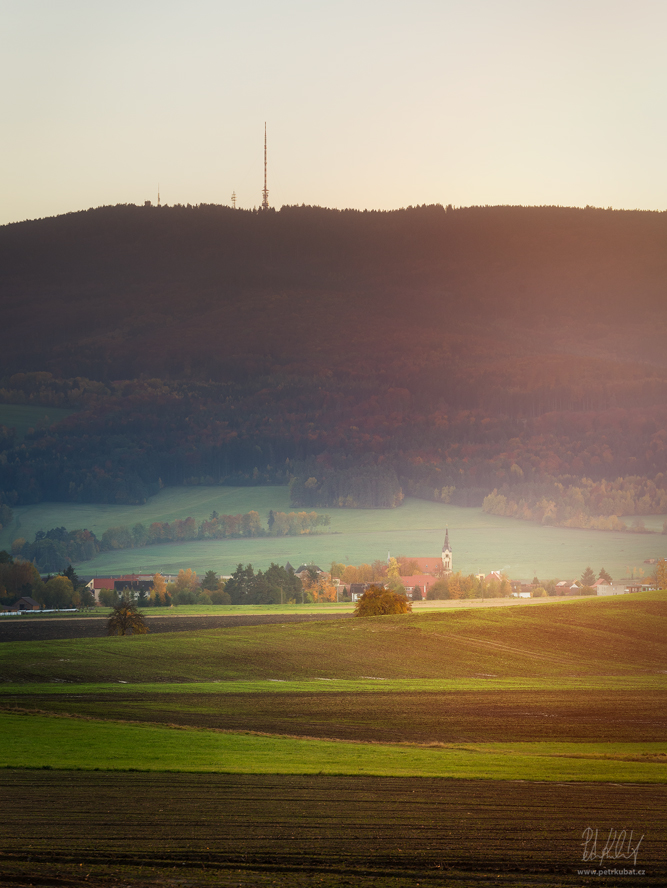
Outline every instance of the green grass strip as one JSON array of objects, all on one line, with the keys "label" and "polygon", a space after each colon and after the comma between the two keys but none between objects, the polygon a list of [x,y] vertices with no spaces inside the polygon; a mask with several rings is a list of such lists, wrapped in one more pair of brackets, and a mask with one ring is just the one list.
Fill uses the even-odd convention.
[{"label": "green grass strip", "polygon": [[667,674],[638,676],[601,676],[554,679],[535,677],[507,679],[377,679],[362,680],[332,679],[317,679],[309,681],[272,680],[196,682],[153,682],[77,683],[65,682],[33,683],[5,682],[0,684],[0,700],[4,696],[53,694],[58,695],[117,694],[137,693],[156,694],[184,694],[307,693],[378,693],[484,691],[559,691],[662,690],[667,689]]},{"label": "green grass strip", "polygon": [[[424,747],[320,741],[123,724],[70,718],[0,714],[0,767],[27,768],[83,769],[272,774],[308,774],[397,776],[570,782],[667,783],[667,768],[662,764],[604,758],[605,752],[639,755],[667,750],[666,744],[488,744],[466,747]],[[576,750],[599,758],[570,758]]]}]

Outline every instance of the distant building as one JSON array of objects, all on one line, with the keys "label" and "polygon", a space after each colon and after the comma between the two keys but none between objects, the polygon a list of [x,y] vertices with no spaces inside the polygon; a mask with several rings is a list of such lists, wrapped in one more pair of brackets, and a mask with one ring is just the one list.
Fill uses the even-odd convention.
[{"label": "distant building", "polygon": [[448,531],[448,527],[446,530],[445,538],[442,550],[442,567],[444,576],[449,576],[452,572],[453,569],[452,552],[449,542]]},{"label": "distant building", "polygon": [[[138,575],[125,575],[118,577],[92,578],[86,585],[88,589],[93,593],[96,602],[99,603],[99,593],[103,590],[108,590],[118,592],[122,592],[126,589],[135,592],[149,592],[153,589],[154,581],[154,575],[150,574]],[[175,581],[176,577],[172,575],[163,575],[162,575],[166,583]]]},{"label": "distant building", "polygon": [[24,596],[15,603],[14,608],[15,611],[29,611],[40,610],[40,605],[37,601],[32,598],[28,596]]},{"label": "distant building", "polygon": [[629,594],[630,590],[626,585],[617,585],[601,584],[596,586],[596,594],[599,596],[605,596]]},{"label": "distant building", "polygon": [[428,575],[435,578],[452,575],[453,569],[453,560],[452,551],[449,540],[447,528],[440,558],[438,557],[417,557],[407,556],[407,561],[413,561],[417,563],[419,569],[423,575]]}]

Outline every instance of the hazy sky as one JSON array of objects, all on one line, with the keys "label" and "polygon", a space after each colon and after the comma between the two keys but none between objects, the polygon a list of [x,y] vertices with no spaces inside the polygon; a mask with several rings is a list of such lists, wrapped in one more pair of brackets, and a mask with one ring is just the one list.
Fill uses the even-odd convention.
[{"label": "hazy sky", "polygon": [[589,205],[667,209],[667,1],[655,0],[233,0],[0,0],[1,148],[0,223],[55,214],[100,205],[155,200],[159,181],[163,203],[228,203],[234,189],[241,207],[254,207],[262,201],[264,120],[268,125],[270,203],[387,209],[421,203]]}]

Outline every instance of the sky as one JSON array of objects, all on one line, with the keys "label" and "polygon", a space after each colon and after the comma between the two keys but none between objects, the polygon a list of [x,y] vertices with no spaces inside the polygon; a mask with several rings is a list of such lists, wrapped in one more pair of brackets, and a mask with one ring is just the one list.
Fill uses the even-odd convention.
[{"label": "sky", "polygon": [[657,0],[242,0],[0,0],[0,224],[111,204],[155,202],[159,185],[163,204],[229,203],[235,190],[240,208],[252,208],[262,203],[264,122],[268,130],[268,184],[270,205],[296,204],[379,209],[438,203],[460,206],[494,204],[594,206],[666,210],[667,206],[667,51],[667,2]]}]

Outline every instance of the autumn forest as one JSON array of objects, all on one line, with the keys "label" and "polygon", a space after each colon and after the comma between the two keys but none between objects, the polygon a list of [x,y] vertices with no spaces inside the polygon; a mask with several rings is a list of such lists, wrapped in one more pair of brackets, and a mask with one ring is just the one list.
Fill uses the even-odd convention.
[{"label": "autumn forest", "polygon": [[667,275],[667,213],[550,207],[419,207],[389,212],[334,211],[315,207],[289,207],[263,213],[206,206],[108,207],[0,227],[0,291],[3,308],[0,403],[68,407],[72,415],[51,428],[32,430],[20,441],[11,428],[0,427],[0,523],[10,520],[12,506],[43,501],[139,503],[169,484],[291,484],[292,506],[298,511],[340,507],[393,508],[407,495],[485,508],[492,513],[571,527],[642,530],[634,516],[667,513],[667,362],[664,349]]}]

